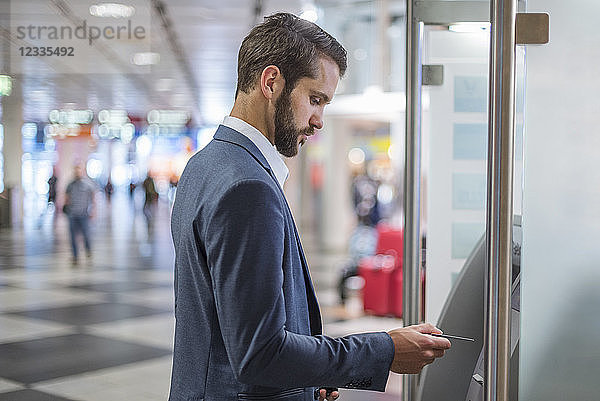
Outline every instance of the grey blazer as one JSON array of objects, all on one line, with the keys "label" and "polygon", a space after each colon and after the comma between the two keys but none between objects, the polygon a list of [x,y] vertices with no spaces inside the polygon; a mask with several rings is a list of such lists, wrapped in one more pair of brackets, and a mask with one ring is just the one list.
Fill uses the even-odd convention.
[{"label": "grey blazer", "polygon": [[393,341],[385,332],[353,335],[335,339],[322,335],[321,316],[298,233],[285,197],[262,153],[246,136],[225,126],[219,126],[213,140],[189,160],[180,180],[172,213],[172,234],[176,252],[175,267],[175,301],[176,331],[170,400],[267,400],[312,401],[315,387],[324,386],[384,390],[394,352]]}]

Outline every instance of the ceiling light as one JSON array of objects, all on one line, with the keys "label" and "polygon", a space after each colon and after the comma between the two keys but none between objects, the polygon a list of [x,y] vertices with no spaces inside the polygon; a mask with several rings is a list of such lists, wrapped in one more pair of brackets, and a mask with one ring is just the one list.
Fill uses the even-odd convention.
[{"label": "ceiling light", "polygon": [[352,148],[348,153],[348,158],[351,163],[357,165],[364,163],[366,156],[364,151],[360,148]]},{"label": "ceiling light", "polygon": [[23,138],[29,139],[33,139],[36,137],[37,133],[37,124],[33,123],[25,123],[22,127],[21,133],[22,133]]},{"label": "ceiling light", "polygon": [[187,111],[173,110],[151,110],[147,115],[147,120],[149,124],[154,124],[164,126],[184,126],[189,122],[190,116]]},{"label": "ceiling light", "polygon": [[95,179],[99,178],[102,173],[103,169],[103,164],[101,160],[93,158],[90,158],[87,163],[86,166],[86,172],[89,178]]},{"label": "ceiling light", "polygon": [[387,152],[388,156],[389,159],[392,160],[396,159],[397,155],[396,148],[393,143],[388,148]]},{"label": "ceiling light", "polygon": [[99,17],[114,18],[127,18],[131,17],[136,12],[134,7],[116,3],[101,3],[90,6],[89,11],[91,15]]},{"label": "ceiling light", "polygon": [[111,110],[101,110],[98,114],[98,121],[102,124],[107,124],[113,126],[117,126],[119,127],[126,123],[130,121],[126,110],[118,109],[113,109]]},{"label": "ceiling light", "polygon": [[462,33],[488,32],[490,28],[490,24],[485,22],[461,22],[454,24],[450,25],[448,29],[453,32]]},{"label": "ceiling light", "polygon": [[121,128],[120,133],[121,141],[126,144],[130,143],[133,138],[135,134],[135,127],[134,125],[130,123],[125,123]]},{"label": "ceiling light", "polygon": [[89,124],[93,119],[94,115],[91,110],[84,110],[64,109],[59,110],[51,110],[48,117],[49,121],[53,124],[67,125],[74,124]]},{"label": "ceiling light", "polygon": [[151,153],[153,144],[151,137],[150,139],[147,135],[143,135],[139,137],[138,137],[135,143],[136,148],[136,152],[143,158],[147,157]]},{"label": "ceiling light", "polygon": [[139,66],[144,66],[149,65],[158,64],[160,60],[160,56],[159,53],[149,52],[138,53],[134,54],[131,60],[132,63]]}]

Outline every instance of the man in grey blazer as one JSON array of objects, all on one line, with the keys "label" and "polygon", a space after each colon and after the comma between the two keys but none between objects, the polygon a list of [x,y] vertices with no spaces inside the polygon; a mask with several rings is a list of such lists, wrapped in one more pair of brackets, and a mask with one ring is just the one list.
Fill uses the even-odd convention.
[{"label": "man in grey blazer", "polygon": [[238,83],[234,107],[207,146],[191,158],[180,180],[172,214],[172,234],[176,251],[175,270],[175,299],[176,333],[170,400],[284,400],[288,401],[333,400],[340,396],[336,390],[326,392],[325,387],[343,387],[384,391],[390,370],[400,373],[416,373],[450,347],[448,340],[426,334],[440,331],[428,323],[384,332],[359,334],[333,339],[322,334],[321,317],[299,235],[282,189],[288,171],[278,152],[290,158],[315,130],[322,128],[323,107],[329,103],[346,68],[346,51],[335,39],[316,25],[282,12],[268,17],[251,31],[241,45],[238,61]]}]

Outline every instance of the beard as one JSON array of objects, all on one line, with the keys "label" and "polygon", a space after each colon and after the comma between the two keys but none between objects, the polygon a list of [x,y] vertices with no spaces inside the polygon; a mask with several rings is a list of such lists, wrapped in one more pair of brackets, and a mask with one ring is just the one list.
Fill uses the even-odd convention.
[{"label": "beard", "polygon": [[287,157],[292,157],[297,155],[299,146],[298,139],[301,135],[311,135],[315,132],[313,127],[298,129],[295,123],[291,103],[291,92],[286,88],[277,101],[275,105],[275,116],[274,120],[275,128],[275,134],[274,143],[277,150],[283,155]]}]

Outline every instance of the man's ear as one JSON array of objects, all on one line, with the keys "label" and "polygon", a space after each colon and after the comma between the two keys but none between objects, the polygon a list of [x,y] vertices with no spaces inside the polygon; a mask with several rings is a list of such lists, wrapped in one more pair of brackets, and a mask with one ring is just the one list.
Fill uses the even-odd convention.
[{"label": "man's ear", "polygon": [[277,66],[273,65],[269,65],[263,69],[260,79],[260,86],[263,96],[268,99],[271,100],[278,97],[279,94],[284,87],[285,81],[281,72]]}]

